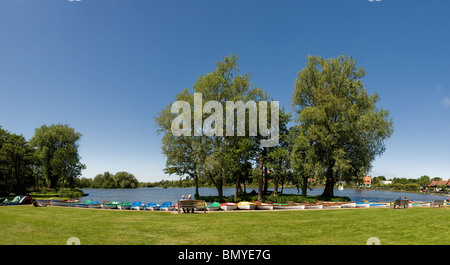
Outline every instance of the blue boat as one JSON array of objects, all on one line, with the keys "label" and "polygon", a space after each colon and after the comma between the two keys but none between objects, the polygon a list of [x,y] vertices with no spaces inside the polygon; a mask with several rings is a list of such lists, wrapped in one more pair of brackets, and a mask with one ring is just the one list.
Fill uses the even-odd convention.
[{"label": "blue boat", "polygon": [[131,204],[131,209],[134,210],[144,210],[144,205],[143,203],[139,201],[136,201]]},{"label": "blue boat", "polygon": [[161,211],[172,211],[174,210],[174,206],[172,202],[168,201],[169,202],[163,202],[163,203],[160,208]]},{"label": "blue boat", "polygon": [[159,211],[160,209],[160,205],[156,203],[147,203],[149,204],[145,205],[145,209],[147,210],[154,211]]},{"label": "blue boat", "polygon": [[102,208],[101,203],[97,201],[87,200],[89,201],[84,202],[88,204],[88,208],[98,208],[96,209]]},{"label": "blue boat", "polygon": [[86,203],[78,203],[74,204],[74,207],[79,208],[88,208],[89,206],[89,204],[85,202]]},{"label": "blue boat", "polygon": [[387,207],[388,205],[385,203],[370,203],[370,207],[383,208]]}]

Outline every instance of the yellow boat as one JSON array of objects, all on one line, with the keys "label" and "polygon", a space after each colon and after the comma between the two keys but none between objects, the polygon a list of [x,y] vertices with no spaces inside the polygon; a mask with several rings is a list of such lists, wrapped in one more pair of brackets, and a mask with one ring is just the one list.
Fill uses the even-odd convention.
[{"label": "yellow boat", "polygon": [[238,209],[245,210],[254,210],[256,208],[256,204],[251,202],[246,201],[242,201],[242,202],[237,203]]}]

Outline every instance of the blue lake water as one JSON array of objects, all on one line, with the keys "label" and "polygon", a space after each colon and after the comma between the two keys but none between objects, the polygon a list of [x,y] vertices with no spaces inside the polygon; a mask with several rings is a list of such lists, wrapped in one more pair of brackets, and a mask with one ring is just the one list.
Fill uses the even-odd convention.
[{"label": "blue lake water", "polygon": [[[180,199],[184,195],[187,197],[190,193],[193,197],[195,193],[195,188],[169,188],[165,189],[161,188],[140,188],[136,189],[81,189],[90,195],[82,198],[81,201],[90,199],[90,200],[102,202],[105,201],[140,201],[144,203],[155,202],[160,204],[163,202],[170,201],[174,203]],[[406,197],[411,200],[416,201],[431,202],[435,200],[442,200],[449,196],[444,196],[424,194],[395,192],[391,191],[367,190],[345,189],[341,191],[336,189],[334,191],[335,196],[345,196],[351,198],[352,201],[359,202],[366,200],[373,202],[380,201],[394,201],[399,195],[403,198]],[[214,188],[199,188],[199,194],[202,196],[217,196],[217,190]],[[315,188],[308,191],[308,195],[319,195],[323,192],[323,188]],[[223,191],[224,196],[229,196],[234,195],[235,188],[224,188]],[[299,194],[296,188],[284,188],[284,194]],[[253,189],[247,189],[247,192],[251,192]]]}]

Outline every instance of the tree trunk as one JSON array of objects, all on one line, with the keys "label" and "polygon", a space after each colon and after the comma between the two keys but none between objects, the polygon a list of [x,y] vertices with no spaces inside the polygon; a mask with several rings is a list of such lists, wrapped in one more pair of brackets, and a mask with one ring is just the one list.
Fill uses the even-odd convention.
[{"label": "tree trunk", "polygon": [[219,199],[222,199],[223,197],[223,190],[222,188],[223,186],[221,181],[216,181],[218,182],[214,182],[214,184],[216,188],[218,193]]},{"label": "tree trunk", "polygon": [[199,198],[200,194],[199,196],[198,181],[198,176],[196,175],[194,175],[195,185],[195,196],[193,197],[198,198]]},{"label": "tree trunk", "polygon": [[240,177],[241,173],[240,166],[240,155],[239,153],[237,161],[239,170],[238,170],[236,178],[235,193],[235,197],[234,195],[235,202],[238,198],[239,191],[240,189]]},{"label": "tree trunk", "polygon": [[264,188],[263,193],[264,195],[268,194],[268,184],[269,176],[268,176],[269,174],[267,172],[267,168],[268,167],[264,166],[264,172],[263,170],[264,180]]},{"label": "tree trunk", "polygon": [[210,179],[213,184],[216,188],[218,193],[219,199],[222,199],[223,195],[223,181],[221,180],[216,180],[211,176],[209,176]]},{"label": "tree trunk", "polygon": [[334,161],[333,163],[331,163],[327,170],[326,175],[326,181],[324,190],[321,196],[326,197],[333,197],[334,195],[334,183],[335,185],[334,177],[334,173],[333,169],[334,165]]},{"label": "tree trunk", "polygon": [[302,177],[302,182],[303,180],[302,187],[302,196],[305,196],[306,198],[307,194],[308,180],[308,177]]},{"label": "tree trunk", "polygon": [[262,201],[263,191],[263,160],[262,156],[260,156],[259,161],[259,177],[258,194],[258,202],[260,202]]},{"label": "tree trunk", "polygon": [[274,176],[273,180],[274,182],[274,195],[277,196],[278,196],[278,187],[279,179],[281,174],[282,162],[282,158],[279,159],[278,169],[275,175]]},{"label": "tree trunk", "polygon": [[278,178],[275,174],[273,181],[274,181],[274,190],[273,194],[274,196],[278,196]]}]

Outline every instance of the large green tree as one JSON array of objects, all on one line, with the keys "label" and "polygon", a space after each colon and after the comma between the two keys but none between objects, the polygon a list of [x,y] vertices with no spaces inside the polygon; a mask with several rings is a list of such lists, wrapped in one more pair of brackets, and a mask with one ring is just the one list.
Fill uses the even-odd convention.
[{"label": "large green tree", "polygon": [[393,134],[393,123],[387,111],[376,107],[379,98],[377,94],[369,94],[362,81],[365,74],[365,69],[356,66],[354,58],[341,55],[336,58],[325,59],[317,56],[308,56],[306,67],[299,71],[294,86],[292,105],[297,114],[297,121],[304,132],[305,141],[317,156],[321,171],[317,173],[325,178],[325,187],[322,196],[334,196],[333,190],[335,182],[339,180],[359,178],[368,173],[375,157],[382,154],[385,149],[384,140]]},{"label": "large green tree", "polygon": [[67,125],[58,124],[54,125],[49,126],[44,125],[37,129],[33,137],[30,141],[31,145],[36,148],[36,154],[39,160],[42,174],[47,184],[48,188],[53,188],[69,186],[70,188],[74,183],[74,179],[81,176],[81,171],[87,167],[80,162],[79,150],[79,141],[82,135]]},{"label": "large green tree", "polygon": [[[176,114],[172,113],[171,108],[172,103],[159,112],[155,120],[158,127],[157,132],[163,134],[161,141],[162,152],[166,157],[166,165],[164,172],[170,175],[174,174],[183,177],[189,178],[194,180],[196,188],[195,193],[195,197],[199,196],[198,186],[199,178],[202,177],[200,168],[205,162],[206,156],[208,153],[208,145],[204,143],[207,139],[203,137],[198,137],[193,135],[189,136],[181,135],[176,137],[172,132],[172,122],[175,118]],[[176,95],[175,101],[181,101],[188,102],[191,108],[191,114],[194,110],[194,96],[188,89],[184,89],[182,92]]]},{"label": "large green tree", "polygon": [[422,176],[417,180],[417,184],[421,185],[419,186],[425,188],[427,186],[431,183],[431,179],[428,175],[424,175]]},{"label": "large green tree", "polygon": [[[249,73],[240,74],[237,56],[231,55],[217,61],[213,71],[199,77],[194,84],[192,90],[185,89],[175,97],[175,101],[183,101],[183,110],[178,113],[186,113],[185,119],[181,121],[174,113],[174,102],[162,110],[156,118],[159,133],[163,133],[162,144],[163,153],[167,158],[165,171],[169,173],[188,176],[195,179],[200,177],[208,179],[216,188],[221,198],[223,192],[222,188],[225,182],[231,182],[236,181],[236,189],[239,189],[240,176],[248,170],[244,159],[249,159],[252,148],[247,145],[260,143],[249,139],[255,135],[250,136],[249,130],[251,126],[249,120],[250,111],[246,112],[244,102],[268,100],[266,92],[261,89],[252,85],[250,81],[251,77]],[[235,118],[232,127],[227,117],[237,115],[238,109],[237,105],[227,114],[227,102],[243,102],[243,109],[246,118],[245,123]],[[173,123],[180,128],[179,133],[173,133],[172,128]],[[220,124],[219,120],[226,121]]]},{"label": "large green tree", "polygon": [[17,194],[25,192],[26,189],[34,185],[33,171],[34,157],[34,151],[22,135],[17,135],[4,130],[0,126],[0,193],[10,194],[13,193]]},{"label": "large green tree", "polygon": [[311,188],[309,180],[314,178],[320,170],[320,163],[318,163],[318,158],[312,145],[310,141],[306,138],[305,131],[301,130],[302,126],[294,126],[290,128],[289,136],[289,140],[292,145],[292,150],[290,153],[291,168],[293,173],[293,178],[292,182],[296,184],[297,188],[301,188],[303,196],[307,196],[307,189]]}]

